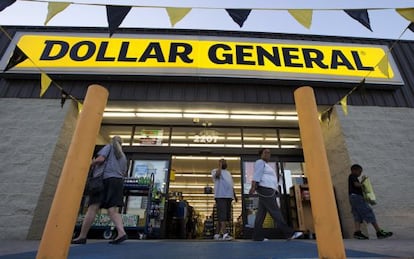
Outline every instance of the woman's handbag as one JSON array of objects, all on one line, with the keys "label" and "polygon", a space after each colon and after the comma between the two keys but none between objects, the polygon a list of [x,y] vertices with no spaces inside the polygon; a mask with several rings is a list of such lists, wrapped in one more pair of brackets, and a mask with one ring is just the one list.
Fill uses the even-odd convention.
[{"label": "woman's handbag", "polygon": [[[87,193],[90,194],[95,194],[102,191],[104,189],[103,176],[103,170],[104,166],[94,166],[96,167],[91,168],[91,171],[90,171],[87,183]],[[99,172],[98,170],[99,168]]]}]

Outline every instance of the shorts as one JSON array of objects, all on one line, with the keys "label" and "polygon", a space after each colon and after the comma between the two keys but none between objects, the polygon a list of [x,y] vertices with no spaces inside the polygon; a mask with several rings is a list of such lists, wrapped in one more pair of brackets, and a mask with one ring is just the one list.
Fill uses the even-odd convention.
[{"label": "shorts", "polygon": [[96,204],[100,204],[100,208],[107,209],[113,207],[121,207],[125,205],[123,201],[124,197],[123,182],[123,178],[118,178],[112,177],[114,178],[107,178],[103,180],[104,184],[104,188],[103,191],[89,196],[89,200],[88,205]]},{"label": "shorts", "polygon": [[364,221],[368,223],[374,223],[376,222],[376,218],[374,213],[372,209],[365,200],[363,196],[359,195],[351,194],[353,195],[349,195],[349,197],[352,209],[352,213],[355,221],[356,222],[362,223]]},{"label": "shorts", "polygon": [[232,198],[215,198],[217,210],[217,217],[219,222],[232,221],[231,216],[231,214]]}]

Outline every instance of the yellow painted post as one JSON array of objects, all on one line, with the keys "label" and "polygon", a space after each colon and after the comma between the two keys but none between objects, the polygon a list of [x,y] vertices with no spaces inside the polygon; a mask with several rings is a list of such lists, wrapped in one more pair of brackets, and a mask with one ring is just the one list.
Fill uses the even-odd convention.
[{"label": "yellow painted post", "polygon": [[76,221],[81,200],[90,164],[100,127],[109,92],[104,87],[97,85],[90,85],[88,89],[83,106],[82,112],[80,113],[58,184],[42,237],[36,259],[62,259],[67,258],[74,228]]},{"label": "yellow painted post", "polygon": [[307,175],[311,201],[319,258],[328,259],[341,259],[346,257],[341,231],[337,208],[335,200],[329,167],[320,124],[318,117],[317,107],[313,89],[310,87],[300,87],[294,93],[296,108],[298,114],[299,124],[305,162],[305,167]]}]

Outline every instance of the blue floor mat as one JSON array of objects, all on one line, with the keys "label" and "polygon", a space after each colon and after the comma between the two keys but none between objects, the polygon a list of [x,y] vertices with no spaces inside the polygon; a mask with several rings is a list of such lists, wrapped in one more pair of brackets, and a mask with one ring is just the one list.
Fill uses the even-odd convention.
[{"label": "blue floor mat", "polygon": [[[298,241],[272,241],[264,242],[242,241],[221,242],[209,241],[195,241],[155,240],[133,241],[131,240],[119,245],[112,245],[102,242],[83,245],[71,245],[69,252],[69,259],[111,259],[115,258],[130,259],[142,258],[179,259],[217,259],[221,258],[248,259],[257,259],[264,258],[268,259],[299,258],[318,258],[317,246],[313,243]],[[346,253],[347,257],[361,258],[368,257],[388,257],[390,256],[346,249]],[[0,256],[0,259],[33,259],[36,255],[36,251],[4,256]]]}]

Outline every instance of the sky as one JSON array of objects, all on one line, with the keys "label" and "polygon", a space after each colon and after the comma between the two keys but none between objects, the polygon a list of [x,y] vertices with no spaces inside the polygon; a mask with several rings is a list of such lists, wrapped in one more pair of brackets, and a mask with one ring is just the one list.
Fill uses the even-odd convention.
[{"label": "sky", "polygon": [[[414,40],[414,32],[407,30],[403,33],[410,22],[396,12],[394,8],[414,8],[414,0],[311,0],[226,0],[180,0],[174,1],[160,0],[156,1],[142,0],[66,0],[75,4],[71,5],[52,19],[47,26],[107,27],[107,22],[105,4],[113,4],[139,6],[132,8],[120,27],[139,28],[163,28],[248,31],[298,34],[304,34],[396,39]],[[47,0],[40,2],[28,0],[18,0],[0,13],[0,25],[30,25],[43,26],[47,13]],[[343,10],[353,8],[378,8],[374,10],[369,10],[372,32],[346,14]],[[314,9],[311,28],[308,29],[300,25],[285,9]],[[172,28],[166,11],[163,7],[192,7],[192,11]],[[224,8],[253,8],[242,29],[232,20]],[[381,10],[380,8],[391,8],[386,10]]]}]

